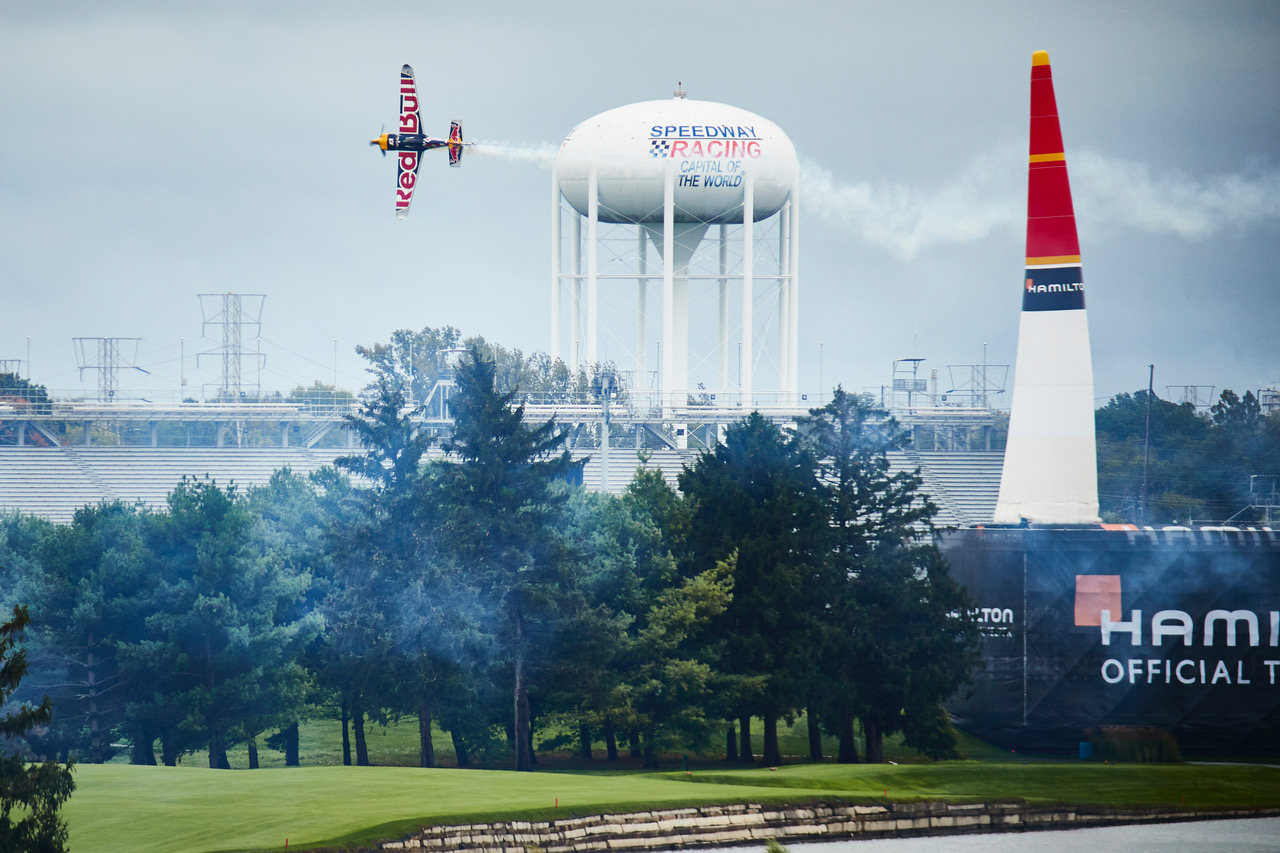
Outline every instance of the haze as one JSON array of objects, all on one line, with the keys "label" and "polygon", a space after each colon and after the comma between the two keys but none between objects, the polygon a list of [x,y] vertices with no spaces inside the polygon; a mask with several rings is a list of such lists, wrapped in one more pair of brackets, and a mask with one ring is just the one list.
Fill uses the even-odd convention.
[{"label": "haze", "polygon": [[[93,394],[98,377],[78,371],[71,337],[140,337],[135,370],[121,374],[120,386],[159,399],[218,381],[217,341],[204,337],[197,293],[264,293],[261,338],[263,388],[283,391],[318,380],[356,390],[367,378],[354,346],[387,340],[395,328],[451,325],[525,352],[548,349],[549,158],[576,123],[616,105],[669,97],[679,82],[691,97],[741,106],[777,122],[790,136],[803,160],[800,385],[874,389],[890,380],[893,359],[923,356],[929,368],[980,362],[1013,363],[1023,264],[1028,83],[1032,51],[1046,49],[1051,58],[1081,238],[1098,401],[1143,387],[1154,362],[1157,393],[1178,399],[1174,385],[1257,390],[1279,382],[1275,277],[1280,258],[1280,6],[1271,2],[873,3],[811,2],[782,6],[755,0],[673,5],[550,1],[348,7],[338,3],[6,3],[0,16],[0,355],[57,394]],[[425,131],[442,136],[453,118],[479,143],[457,170],[428,155],[409,219],[393,216],[394,166],[366,143],[395,118],[398,69],[406,61],[418,72]]]}]

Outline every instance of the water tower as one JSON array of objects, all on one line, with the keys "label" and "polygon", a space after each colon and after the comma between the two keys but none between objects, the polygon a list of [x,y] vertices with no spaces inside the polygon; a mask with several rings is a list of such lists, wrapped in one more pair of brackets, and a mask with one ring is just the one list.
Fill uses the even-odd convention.
[{"label": "water tower", "polygon": [[[714,398],[717,404],[794,403],[798,398],[799,195],[797,158],[791,141],[777,125],[753,113],[727,105],[686,99],[679,91],[672,100],[637,103],[606,111],[577,125],[563,141],[552,175],[551,353],[575,368],[605,360],[634,375],[629,385],[637,398],[652,392],[666,419],[677,418],[690,401]],[[661,329],[649,329],[649,305],[660,284]],[[703,241],[715,225],[715,240]]]}]

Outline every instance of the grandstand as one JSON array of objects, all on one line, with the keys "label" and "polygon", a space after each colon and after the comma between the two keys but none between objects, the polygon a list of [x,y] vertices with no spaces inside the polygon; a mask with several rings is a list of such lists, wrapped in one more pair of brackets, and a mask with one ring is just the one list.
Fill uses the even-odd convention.
[{"label": "grandstand", "polygon": [[85,447],[65,446],[48,448],[0,446],[0,510],[24,512],[58,522],[69,522],[77,509],[85,505],[117,500],[163,509],[167,496],[184,477],[213,480],[220,485],[234,484],[241,488],[266,484],[275,470],[286,467],[303,475],[330,464],[348,451],[319,451],[302,448],[177,448]]},{"label": "grandstand", "polygon": [[[19,511],[66,524],[80,507],[114,499],[163,509],[167,495],[185,477],[213,480],[219,484],[246,488],[267,483],[274,471],[286,467],[299,474],[309,474],[354,451],[344,448],[269,447],[122,447],[65,445],[56,447],[0,446],[0,511]],[[940,508],[935,523],[946,527],[967,527],[989,522],[996,502],[1002,459],[1001,452],[892,453],[889,458],[894,471],[921,469],[925,491]],[[608,455],[608,483],[603,482],[604,463],[598,448],[574,449],[575,459],[584,460],[583,485],[589,489],[620,493],[642,464],[658,468],[673,487],[681,467],[694,459],[698,451],[665,449],[644,451],[644,463],[635,450],[613,447]]]},{"label": "grandstand", "polygon": [[[888,454],[892,473],[919,469],[924,483],[922,489],[939,508],[935,523],[943,527],[968,527],[990,523],[998,495],[1003,453],[998,451],[970,452],[892,452]],[[583,483],[586,488],[621,493],[642,463],[635,451],[621,451],[615,448],[610,453],[607,484],[602,484],[602,461],[598,450],[592,451],[584,466]],[[668,483],[674,486],[681,467],[694,459],[698,453],[690,451],[660,450],[646,452],[646,465],[660,469]]]},{"label": "grandstand", "polygon": [[[210,401],[169,404],[142,401],[26,400],[11,396],[0,410],[0,511],[20,511],[61,523],[69,522],[78,507],[117,500],[163,509],[167,496],[185,476],[245,488],[266,484],[274,471],[284,468],[306,475],[360,450],[346,418],[356,412],[351,397],[314,397],[287,402]],[[681,467],[722,439],[727,427],[742,417],[744,409],[734,402],[703,400],[667,414],[649,398],[633,394],[624,402],[599,399],[525,399],[524,415],[537,423],[552,418],[567,429],[570,452],[582,463],[585,488],[621,493],[642,464],[657,468],[674,487]],[[892,470],[921,470],[925,492],[940,509],[935,522],[944,527],[970,527],[991,521],[998,493],[1003,453],[969,447],[990,447],[995,414],[982,406],[916,405],[895,411],[919,449],[890,454]],[[779,425],[791,426],[808,411],[806,398],[755,409]],[[444,404],[420,419],[423,428],[438,435],[451,424]],[[446,399],[449,383],[442,381],[432,393]]]}]

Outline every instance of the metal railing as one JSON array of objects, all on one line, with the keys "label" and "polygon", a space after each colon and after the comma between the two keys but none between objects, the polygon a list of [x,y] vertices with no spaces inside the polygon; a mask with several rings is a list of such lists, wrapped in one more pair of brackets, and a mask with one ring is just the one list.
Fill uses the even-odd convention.
[{"label": "metal railing", "polygon": [[[129,398],[124,392],[112,402],[84,398],[83,393],[31,391],[0,391],[0,424],[29,424],[47,437],[57,431],[88,433],[88,425],[150,426],[154,434],[157,424],[237,424],[276,428],[290,424],[303,432],[294,438],[309,446],[348,417],[358,413],[359,402],[348,393],[316,389],[300,390],[285,397],[278,394],[257,398],[192,400],[176,394]],[[675,391],[622,389],[606,400],[585,389],[520,395],[517,400],[530,420],[543,421],[555,418],[559,423],[596,429],[606,420],[620,428],[648,429],[657,435],[696,425],[707,427],[727,425],[756,410],[773,421],[790,423],[825,404],[825,395],[803,393],[716,391],[700,388]],[[892,413],[904,427],[967,429],[993,424],[994,414],[990,409],[947,405],[915,406]],[[447,429],[452,422],[443,408],[420,417],[423,424],[431,429]]]}]

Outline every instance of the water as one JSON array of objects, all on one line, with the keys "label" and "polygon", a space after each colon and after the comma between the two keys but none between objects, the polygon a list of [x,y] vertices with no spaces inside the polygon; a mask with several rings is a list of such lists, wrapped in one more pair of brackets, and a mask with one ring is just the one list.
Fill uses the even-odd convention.
[{"label": "water", "polygon": [[[793,853],[956,853],[1075,853],[1082,850],[1133,853],[1169,853],[1184,851],[1211,853],[1273,853],[1280,850],[1280,818],[1199,821],[1179,823],[1003,833],[955,835],[915,838],[859,840],[789,844]],[[761,853],[762,846],[731,848],[742,853]]]}]

